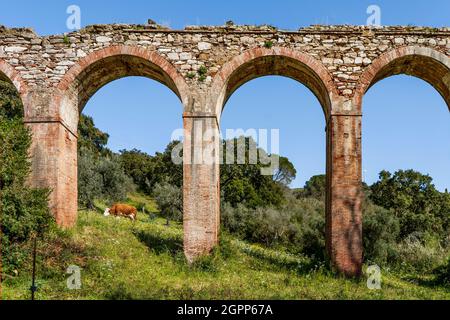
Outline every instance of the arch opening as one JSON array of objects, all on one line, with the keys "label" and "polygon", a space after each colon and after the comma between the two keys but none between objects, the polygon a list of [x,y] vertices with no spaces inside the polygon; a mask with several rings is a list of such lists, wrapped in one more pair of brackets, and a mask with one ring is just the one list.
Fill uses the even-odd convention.
[{"label": "arch opening", "polygon": [[302,53],[283,48],[265,49],[260,48],[246,52],[227,63],[215,78],[213,85],[213,98],[215,98],[215,113],[219,119],[222,112],[227,102],[233,93],[240,87],[253,79],[265,76],[284,76],[295,80],[306,86],[317,98],[321,105],[326,118],[331,114],[331,104],[330,97],[336,94],[335,88],[330,75],[326,69],[320,62],[309,56]]},{"label": "arch opening", "polygon": [[[357,99],[360,108],[364,110],[363,125],[363,181],[367,183],[367,192],[368,198],[363,219],[379,219],[384,213],[391,220],[384,227],[389,231],[389,239],[383,234],[374,232],[373,225],[364,221],[366,258],[380,265],[387,264],[394,266],[400,264],[414,268],[424,257],[419,249],[414,253],[414,258],[397,254],[409,244],[413,243],[419,248],[436,249],[435,244],[448,251],[445,240],[448,234],[445,220],[440,218],[442,208],[438,208],[440,199],[444,199],[450,175],[446,174],[450,157],[449,148],[442,148],[442,142],[450,140],[450,127],[448,115],[450,110],[450,58],[444,54],[429,48],[413,47],[406,47],[385,54],[368,67],[361,79]],[[379,241],[386,241],[385,249],[378,251],[374,249]],[[436,254],[434,263],[439,264],[442,257]],[[426,235],[432,236],[437,242],[430,242]],[[415,224],[411,222],[415,219],[422,222]]]},{"label": "arch opening", "polygon": [[[43,170],[36,173],[38,179],[42,176],[56,176],[51,178],[55,185],[51,197],[52,206],[58,224],[64,227],[70,227],[74,225],[77,219],[78,199],[77,189],[78,183],[77,155],[78,127],[81,112],[90,98],[101,88],[113,81],[127,77],[146,77],[161,83],[173,91],[182,103],[182,111],[187,104],[190,94],[184,79],[170,63],[155,52],[138,47],[118,46],[113,46],[92,53],[81,59],[68,70],[55,89],[50,104],[50,117],[49,122],[35,124],[36,130],[42,133],[44,141],[48,142],[46,157],[36,156],[35,162],[43,162]],[[53,148],[56,143],[59,148]]]},{"label": "arch opening", "polygon": [[444,54],[429,48],[417,47],[405,47],[395,51],[389,52],[380,57],[364,72],[358,85],[357,99],[360,104],[365,93],[374,85],[384,79],[398,75],[407,75],[415,77],[427,82],[437,90],[443,98],[450,111],[450,58]]},{"label": "arch opening", "polygon": [[90,65],[78,76],[71,89],[78,95],[78,110],[81,112],[89,99],[102,87],[115,80],[127,77],[145,77],[159,82],[165,85],[170,89],[181,99],[180,93],[174,81],[158,66],[151,62],[140,57],[129,55],[117,55],[109,57],[103,59]]},{"label": "arch opening", "polygon": [[[405,75],[397,75],[388,77],[375,84],[366,94],[364,102],[365,113],[364,114],[363,146],[364,180],[370,184],[376,182],[379,173],[383,170],[387,170],[392,173],[397,170],[404,170],[413,169],[423,173],[429,174],[434,178],[438,178],[433,167],[444,172],[450,161],[450,150],[443,148],[440,142],[442,137],[446,141],[450,140],[450,134],[449,113],[445,107],[445,102],[435,89],[425,81],[417,77],[412,77]],[[450,185],[445,185],[444,181],[449,181],[450,175],[440,180],[437,186],[442,191],[450,189]],[[388,154],[393,156],[380,158],[379,154]],[[383,123],[383,131],[378,130],[380,123]],[[414,92],[409,91],[414,87]]]},{"label": "arch opening", "polygon": [[119,46],[107,48],[89,55],[81,60],[69,70],[61,81],[57,88],[54,100],[55,106],[60,119],[74,134],[78,124],[78,117],[88,101],[98,90],[112,81],[127,77],[145,77],[158,82],[166,86],[175,93],[185,107],[188,102],[189,91],[183,78],[173,66],[166,60],[154,52],[134,47]]},{"label": "arch opening", "polygon": [[[82,113],[94,119],[96,127],[109,134],[109,138],[107,147],[114,152],[125,150],[138,149],[151,155],[155,152],[163,152],[170,140],[172,134],[182,126],[182,107],[178,98],[167,86],[147,77],[137,76],[127,76],[110,82],[97,91],[88,101]],[[164,112],[158,112],[158,106],[164,106]],[[122,123],[131,124],[117,126],[117,119]],[[157,136],[157,141],[151,141],[151,136]],[[154,135],[149,132],[149,128],[158,133]]]},{"label": "arch opening", "polygon": [[[230,103],[235,104],[234,98],[238,96],[241,90],[246,91],[251,88],[253,83],[269,83],[282,82],[291,92],[296,86],[312,95],[306,99],[312,108],[320,105],[324,116],[315,114],[311,110],[306,118],[312,121],[316,127],[323,141],[319,144],[322,148],[322,155],[318,162],[322,161],[322,165],[316,166],[315,171],[309,177],[301,176],[306,181],[317,183],[322,186],[323,195],[317,199],[310,195],[315,201],[313,205],[315,209],[323,211],[322,221],[325,226],[326,216],[327,189],[326,185],[330,182],[326,178],[328,169],[326,144],[327,136],[324,132],[326,121],[331,113],[331,98],[335,93],[334,85],[326,69],[318,62],[308,57],[289,51],[274,49],[257,51],[250,54],[241,56],[224,66],[222,71],[217,75],[213,84],[214,90],[221,89],[217,91],[215,110],[220,125],[224,130],[234,128],[224,128],[224,119],[229,127],[234,125],[228,120],[228,111],[226,118],[222,118],[224,110],[230,107]],[[276,113],[282,114],[286,120],[286,115],[291,119],[299,117],[292,117],[292,109],[285,108],[282,98],[278,101],[274,101],[273,94],[273,87],[268,90],[262,90],[254,94],[261,96],[272,95],[265,100],[273,102],[269,111],[259,107],[255,110],[255,105],[251,106],[245,111],[237,111],[240,118],[238,128],[249,128],[243,121],[254,124],[258,122],[263,123],[263,129],[278,128],[282,123],[276,124]],[[300,204],[303,198],[298,198],[299,204],[294,201],[284,205],[294,206],[289,209],[279,206],[280,211],[279,221],[272,223],[283,229],[283,221],[290,212],[295,212],[295,206]],[[292,123],[293,128],[292,134],[283,136],[280,131],[280,144],[289,137],[296,139],[303,135],[297,131],[299,123]],[[275,153],[292,161],[290,152],[280,150]],[[323,252],[304,252],[308,254],[325,257],[327,248],[323,247]],[[291,98],[296,108],[298,103],[306,95],[303,91],[298,98]],[[291,184],[283,185],[283,192],[294,192]],[[261,122],[261,117],[252,114],[259,111],[266,113],[265,119]],[[226,217],[233,213],[233,209],[228,206],[221,209],[227,210]],[[299,242],[292,246],[291,250],[302,250]],[[296,230],[292,229],[289,231],[301,233],[301,227]],[[277,206],[276,202],[267,205],[266,209],[272,206]],[[309,147],[319,153],[316,145]],[[325,229],[316,231],[322,233],[325,238]],[[258,99],[254,102],[249,99],[249,103],[258,103]],[[222,200],[228,202],[226,194]],[[272,215],[277,209],[270,209]],[[264,150],[269,154],[274,154],[269,150]],[[298,180],[294,186],[300,187]],[[223,185],[219,188],[227,192]],[[303,148],[296,143],[296,148]],[[258,141],[256,141],[257,147],[260,147]],[[227,183],[229,179],[222,179]],[[274,195],[278,195],[276,191],[273,191]],[[303,146],[308,151],[308,146]],[[297,167],[297,171],[303,169]],[[311,200],[305,198],[304,201]],[[284,209],[284,214],[280,214]],[[227,224],[225,219],[223,223]]]},{"label": "arch opening", "polygon": [[5,61],[0,59],[0,80],[8,83],[14,86],[22,101],[24,105],[26,102],[27,87],[25,83],[21,77],[18,71],[17,71],[9,64]]}]

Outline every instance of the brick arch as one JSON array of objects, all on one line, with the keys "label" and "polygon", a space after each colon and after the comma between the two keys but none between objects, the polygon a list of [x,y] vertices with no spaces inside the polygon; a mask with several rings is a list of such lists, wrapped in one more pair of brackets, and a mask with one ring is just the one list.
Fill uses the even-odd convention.
[{"label": "brick arch", "polygon": [[21,77],[19,72],[13,68],[10,64],[3,60],[0,60],[0,80],[6,81],[11,83],[15,86],[21,97],[23,102],[25,102],[25,98],[27,94],[28,90],[28,87]]},{"label": "brick arch", "polygon": [[184,107],[188,106],[190,93],[189,89],[184,79],[170,62],[156,52],[140,47],[118,45],[105,48],[94,52],[81,59],[74,65],[69,70],[57,85],[52,101],[52,106],[51,110],[56,110],[59,119],[70,128],[72,132],[76,132],[76,128],[78,120],[78,115],[82,110],[91,96],[95,94],[100,88],[112,81],[129,76],[140,76],[149,78],[157,81],[165,85],[175,93],[181,101]]},{"label": "brick arch", "polygon": [[230,97],[240,86],[253,79],[264,76],[271,75],[285,76],[293,79],[307,86],[315,95],[321,103],[325,116],[328,117],[331,113],[331,98],[338,95],[337,91],[332,78],[330,74],[323,64],[311,56],[307,54],[287,48],[281,47],[275,47],[270,49],[266,48],[257,48],[249,50],[234,58],[225,64],[214,78],[211,91],[211,98],[210,105],[219,119],[223,110],[224,106]]},{"label": "brick arch", "polygon": [[435,88],[442,96],[450,109],[450,57],[440,52],[428,47],[410,46],[405,46],[393,50],[382,55],[378,58],[369,66],[364,71],[357,85],[357,89],[355,95],[355,103],[361,108],[363,97],[368,90],[379,81],[394,75],[405,74],[419,78],[427,82]]}]

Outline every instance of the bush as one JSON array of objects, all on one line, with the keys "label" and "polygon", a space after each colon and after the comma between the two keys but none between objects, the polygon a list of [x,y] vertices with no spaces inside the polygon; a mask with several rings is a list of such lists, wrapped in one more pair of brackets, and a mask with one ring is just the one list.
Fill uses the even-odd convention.
[{"label": "bush", "polygon": [[379,265],[385,265],[396,256],[396,245],[400,232],[400,222],[393,212],[373,204],[369,202],[363,213],[363,239],[365,260],[371,263],[375,263]]},{"label": "bush", "polygon": [[436,269],[434,273],[435,273],[436,277],[436,282],[443,285],[450,286],[450,258],[448,258],[446,262],[441,266]]},{"label": "bush", "polygon": [[416,231],[411,233],[407,236],[402,236],[401,229],[405,220],[397,216],[393,210],[388,210],[373,204],[367,199],[363,215],[363,238],[365,259],[367,263],[375,263],[381,266],[387,266],[409,272],[428,272],[442,263],[444,258],[448,253],[448,249],[438,234],[430,232]]},{"label": "bush", "polygon": [[97,168],[98,172],[101,177],[102,187],[102,198],[107,200],[111,202],[124,201],[127,197],[128,193],[135,191],[135,186],[131,178],[126,174],[119,161],[118,155],[111,155],[113,156],[101,158],[97,164]]},{"label": "bush", "polygon": [[440,245],[438,240],[429,235],[413,234],[408,237],[396,245],[396,255],[395,260],[393,260],[391,264],[406,271],[412,271],[425,273],[430,272],[443,263],[445,258],[448,254],[448,251]]},{"label": "bush", "polygon": [[102,194],[102,184],[101,177],[97,171],[97,160],[92,152],[91,152],[86,149],[82,149],[84,150],[79,150],[78,157],[78,200],[79,204],[85,206],[90,209],[94,209],[94,200],[100,198]]},{"label": "bush", "polygon": [[94,209],[94,200],[101,199],[111,202],[123,201],[127,198],[127,194],[134,191],[134,185],[131,178],[125,174],[124,170],[121,165],[117,156],[113,155],[109,156],[98,156],[89,149],[83,149],[79,151],[78,160],[78,187],[79,203],[84,206],[90,209]]},{"label": "bush", "polygon": [[166,217],[168,226],[170,220],[174,220],[181,221],[183,214],[183,206],[182,189],[176,186],[170,184],[166,182],[156,184],[154,191],[154,196],[160,210],[162,214]]},{"label": "bush", "polygon": [[300,230],[299,239],[290,239],[297,247],[295,252],[300,252],[319,260],[324,260],[326,255],[325,240],[325,206],[324,202],[314,198],[306,198],[295,201],[293,209],[292,209],[295,213],[296,224],[300,226]]},{"label": "bush", "polygon": [[22,247],[32,234],[43,235],[53,224],[53,218],[48,207],[49,189],[34,189],[26,186],[26,180],[30,172],[31,165],[28,156],[28,149],[31,143],[31,135],[19,116],[9,119],[0,114],[0,204],[1,226],[1,253],[4,258],[3,263],[4,272],[8,273],[14,268],[19,268],[23,261],[26,254]]},{"label": "bush", "polygon": [[318,259],[323,259],[325,254],[325,228],[324,205],[321,201],[314,199],[291,200],[291,201],[280,209],[272,207],[261,207],[254,209],[248,208],[241,204],[235,208],[231,205],[227,203],[223,204],[221,217],[224,228],[243,239],[268,246],[285,246],[290,252],[297,253],[302,253]]}]

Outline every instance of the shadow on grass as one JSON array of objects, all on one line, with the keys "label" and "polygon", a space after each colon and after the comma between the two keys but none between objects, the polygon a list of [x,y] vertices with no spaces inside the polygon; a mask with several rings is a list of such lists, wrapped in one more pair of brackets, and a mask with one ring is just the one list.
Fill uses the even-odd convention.
[{"label": "shadow on grass", "polygon": [[437,275],[433,275],[432,277],[427,279],[421,278],[417,276],[407,275],[409,276],[404,276],[403,275],[402,280],[413,283],[419,286],[424,287],[431,289],[435,289],[440,288],[447,290],[450,292],[450,283],[447,283],[438,276]]},{"label": "shadow on grass", "polygon": [[242,248],[243,252],[249,256],[257,259],[263,262],[267,263],[280,269],[289,271],[293,271],[300,275],[308,274],[320,270],[328,272],[329,271],[324,262],[309,258],[305,257],[297,258],[289,257],[289,258],[282,255],[274,255],[268,254],[262,250],[253,250],[249,248]]},{"label": "shadow on grass", "polygon": [[167,253],[173,256],[176,256],[183,252],[183,244],[181,239],[175,238],[166,238],[147,232],[140,230],[136,230],[132,233],[134,233],[138,240],[145,244],[149,249],[153,251],[157,254]]}]

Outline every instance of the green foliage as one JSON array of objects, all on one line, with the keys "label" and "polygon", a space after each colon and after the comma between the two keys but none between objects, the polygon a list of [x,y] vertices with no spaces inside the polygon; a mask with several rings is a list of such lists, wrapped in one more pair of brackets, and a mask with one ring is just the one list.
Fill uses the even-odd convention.
[{"label": "green foliage", "polygon": [[380,173],[380,180],[371,187],[371,200],[376,204],[388,209],[392,209],[395,214],[400,220],[400,236],[404,238],[409,235],[415,233],[435,233],[441,235],[447,234],[449,227],[450,205],[449,207],[448,196],[441,194],[437,191],[432,183],[431,177],[412,170],[404,171],[400,170],[393,175],[385,170]]},{"label": "green foliage", "polygon": [[94,201],[97,199],[102,199],[110,203],[125,200],[128,193],[134,191],[134,185],[132,179],[125,172],[120,157],[109,150],[106,146],[108,142],[109,135],[96,127],[92,118],[81,114],[78,129],[79,134],[78,145],[78,198],[81,205],[91,209],[94,208]]},{"label": "green foliage", "polygon": [[23,118],[23,105],[19,95],[15,87],[11,83],[4,81],[0,79],[0,117],[3,119]]},{"label": "green foliage", "polygon": [[388,265],[409,272],[413,271],[427,272],[443,263],[443,259],[450,254],[450,247],[448,241],[448,219],[450,215],[448,204],[448,194],[438,192],[432,184],[432,178],[412,170],[404,171],[400,170],[393,175],[386,171],[380,172],[380,180],[370,187],[365,189],[366,196],[363,227],[364,245],[366,260],[382,265]]},{"label": "green foliage", "polygon": [[95,124],[93,118],[89,116],[81,114],[78,127],[78,136],[79,134],[78,143],[78,150],[86,149],[93,152],[97,155],[107,155],[112,153],[106,148],[109,138],[108,134],[103,132],[99,129],[95,127]]},{"label": "green foliage", "polygon": [[436,281],[438,284],[442,284],[447,286],[450,287],[450,258],[448,258],[446,263],[445,263],[436,269],[434,272],[436,276]]},{"label": "green foliage", "polygon": [[306,182],[304,189],[298,194],[298,197],[306,197],[306,198],[310,197],[323,201],[325,201],[326,191],[326,175],[316,175],[318,176],[313,176],[310,180]]},{"label": "green foliage", "polygon": [[200,82],[204,82],[206,80],[206,76],[208,71],[206,67],[204,66],[200,66],[197,72],[199,76],[198,79]]},{"label": "green foliage", "polygon": [[69,37],[65,35],[63,38],[63,43],[67,45],[70,45],[71,43]]},{"label": "green foliage", "polygon": [[197,71],[200,76],[204,76],[206,75],[208,71],[206,67],[203,65],[199,67],[198,71]]},{"label": "green foliage", "polygon": [[[235,161],[231,164],[227,164],[227,157],[229,157],[225,151],[223,154],[224,160],[221,169],[221,188],[223,201],[228,203],[235,207],[239,204],[243,204],[247,207],[253,208],[271,206],[279,207],[284,201],[284,190],[285,186],[281,183],[274,181],[272,176],[262,175],[261,169],[268,166],[261,163],[262,159],[266,160],[270,158],[261,147],[257,149],[259,161],[255,165],[251,159],[250,149],[256,146],[255,141],[250,137],[240,137],[232,140],[222,141],[222,146],[223,150],[228,150],[229,146],[233,146]],[[280,173],[278,176],[280,180],[286,182],[292,174],[289,160],[283,160],[285,172]],[[237,163],[240,156],[239,152],[242,151],[244,156],[242,160],[242,164]],[[241,148],[237,146],[246,146]]]},{"label": "green foliage", "polygon": [[23,123],[22,114],[23,107],[19,97],[12,84],[0,82],[0,187],[1,251],[3,258],[3,266],[4,272],[8,273],[22,264],[25,258],[25,253],[22,247],[24,242],[33,234],[42,236],[54,223],[48,207],[48,201],[49,191],[45,189],[34,189],[27,186],[26,181],[31,169],[28,152],[31,142],[31,134]]},{"label": "green foliage", "polygon": [[385,265],[390,261],[396,257],[397,253],[395,248],[400,232],[400,222],[396,216],[391,211],[375,205],[369,202],[363,212],[363,238],[365,259],[369,262],[375,263],[381,266]]},{"label": "green foliage", "polygon": [[[287,253],[281,248],[268,248],[239,240],[235,236],[222,233],[220,248],[215,249],[212,257],[194,267],[188,265],[182,254],[183,230],[182,224],[172,223],[167,228],[164,219],[158,218],[151,221],[144,215],[138,215],[138,221],[133,223],[126,219],[106,219],[96,211],[80,212],[77,226],[70,232],[55,235],[38,243],[38,280],[41,288],[37,293],[37,300],[100,300],[105,299],[172,300],[185,299],[189,300],[284,299],[346,299],[351,300],[372,299],[450,299],[449,288],[432,281],[431,274],[411,273],[406,277],[403,273],[383,268],[383,290],[368,290],[365,278],[358,280],[337,277],[321,267],[321,263],[314,263],[308,258],[301,255]],[[18,276],[5,278],[2,287],[3,299],[29,299],[31,267],[29,261],[25,268],[19,270]],[[65,270],[73,262],[82,268],[82,290],[67,290]]]},{"label": "green foliage", "polygon": [[236,208],[227,203],[223,203],[221,214],[223,226],[231,233],[237,235],[241,238],[256,243],[260,243],[269,247],[276,247],[281,246],[293,253],[301,253],[319,259],[323,259],[325,254],[325,238],[324,233],[325,229],[324,204],[318,200],[312,199],[290,199],[290,201],[281,208],[277,209],[272,207],[261,207],[254,209],[246,207],[240,203]]},{"label": "green foliage", "polygon": [[288,158],[284,157],[279,157],[279,165],[275,172],[274,171],[273,180],[276,182],[286,187],[288,187],[291,183],[296,178],[297,172],[294,166],[289,160]]},{"label": "green foliage", "polygon": [[1,145],[0,156],[0,189],[11,188],[16,186],[20,187],[24,185],[25,180],[30,172],[31,165],[28,158],[28,152],[31,142],[31,135],[28,129],[25,127],[21,118],[7,119],[2,117],[0,120],[0,140]]},{"label": "green foliage", "polygon": [[272,48],[273,46],[273,41],[267,40],[269,41],[265,41],[264,43],[264,47],[268,49]]},{"label": "green foliage", "polygon": [[153,157],[141,151],[135,149],[130,151],[122,150],[120,159],[123,167],[127,173],[132,177],[134,182],[143,193],[152,194],[155,187],[158,183],[165,182],[178,187],[181,187],[183,182],[183,171],[182,164],[177,164],[172,161],[172,153],[179,153],[179,155],[182,159],[182,144],[178,141],[174,141],[168,144],[168,145],[163,153],[156,153]]},{"label": "green foliage", "polygon": [[150,193],[153,187],[157,181],[157,177],[153,174],[155,171],[155,164],[152,157],[145,153],[138,150],[134,149],[130,151],[122,150],[120,159],[123,167],[125,171],[132,178],[134,182],[140,190],[148,194]]},{"label": "green foliage", "polygon": [[97,199],[102,199],[111,203],[126,200],[127,194],[134,191],[134,185],[131,178],[127,175],[122,167],[117,155],[106,156],[102,157],[97,157],[95,153],[86,149],[82,149],[79,153],[78,164],[79,168],[78,173],[78,185],[79,203],[84,206],[91,209],[94,208],[94,201]]},{"label": "green foliage", "polygon": [[155,199],[161,212],[166,218],[168,225],[170,220],[182,221],[183,206],[182,189],[179,187],[170,184],[166,182],[161,182],[163,183],[159,183],[155,186],[154,193]]}]

